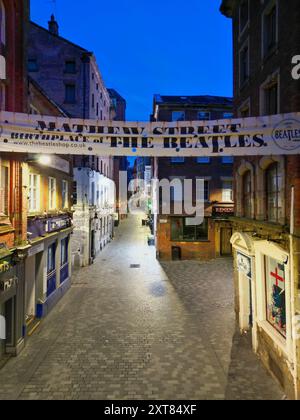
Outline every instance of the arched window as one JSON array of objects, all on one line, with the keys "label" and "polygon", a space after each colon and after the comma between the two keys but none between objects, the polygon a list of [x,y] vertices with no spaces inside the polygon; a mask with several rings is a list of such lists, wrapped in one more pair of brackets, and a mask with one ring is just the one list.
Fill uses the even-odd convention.
[{"label": "arched window", "polygon": [[279,170],[279,165],[277,162],[270,165],[266,170],[266,191],[267,219],[268,221],[278,223],[281,211],[282,204],[281,201],[282,179],[282,176]]},{"label": "arched window", "polygon": [[252,216],[252,175],[250,170],[247,170],[243,176],[242,185],[242,194],[243,212],[243,216],[246,218],[251,218]]}]

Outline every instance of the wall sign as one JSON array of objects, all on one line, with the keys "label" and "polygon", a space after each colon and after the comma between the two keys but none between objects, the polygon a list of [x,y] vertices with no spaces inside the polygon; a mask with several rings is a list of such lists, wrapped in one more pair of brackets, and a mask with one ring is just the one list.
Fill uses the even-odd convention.
[{"label": "wall sign", "polygon": [[115,156],[168,156],[172,157],[213,156],[230,156],[299,154],[300,148],[300,113],[262,117],[230,120],[206,121],[152,122],[151,123],[83,120],[48,117],[13,113],[0,112],[0,151],[32,153],[73,154],[85,155]]},{"label": "wall sign", "polygon": [[237,267],[239,272],[244,274],[244,275],[250,279],[252,278],[252,271],[251,262],[251,258],[239,252],[237,254]]}]

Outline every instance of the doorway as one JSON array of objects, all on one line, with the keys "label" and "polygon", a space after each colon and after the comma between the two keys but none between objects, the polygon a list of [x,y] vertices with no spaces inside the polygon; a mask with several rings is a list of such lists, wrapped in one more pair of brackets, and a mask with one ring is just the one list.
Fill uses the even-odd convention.
[{"label": "doorway", "polygon": [[232,229],[228,228],[221,228],[220,239],[220,250],[221,256],[231,256],[232,254],[232,248],[231,241],[232,233]]}]

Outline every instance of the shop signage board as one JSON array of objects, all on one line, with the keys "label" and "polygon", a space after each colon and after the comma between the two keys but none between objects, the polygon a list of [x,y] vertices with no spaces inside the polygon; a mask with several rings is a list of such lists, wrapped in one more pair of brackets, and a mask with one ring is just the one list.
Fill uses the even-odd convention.
[{"label": "shop signage board", "polygon": [[283,155],[299,154],[300,148],[300,113],[285,114],[263,117],[209,121],[151,122],[125,122],[70,119],[13,113],[0,112],[0,151],[32,153],[67,154],[111,156],[139,156],[168,157],[236,156]]}]

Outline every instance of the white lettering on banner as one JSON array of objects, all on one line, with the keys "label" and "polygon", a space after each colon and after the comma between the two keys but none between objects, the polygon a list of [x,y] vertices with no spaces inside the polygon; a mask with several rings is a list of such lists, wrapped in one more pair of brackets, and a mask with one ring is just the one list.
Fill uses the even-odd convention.
[{"label": "white lettering on banner", "polygon": [[0,117],[0,151],[32,153],[74,154],[107,156],[111,155],[124,156],[187,156],[227,156],[299,154],[300,146],[300,113],[286,114],[262,117],[231,120],[179,122],[154,122],[150,123],[82,120],[47,117],[1,112]]},{"label": "white lettering on banner", "polygon": [[297,55],[292,58],[292,63],[294,66],[292,70],[292,78],[295,80],[299,80],[300,78],[300,55]]}]

